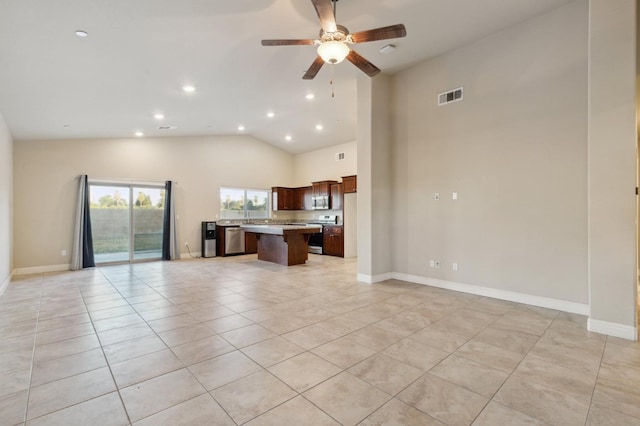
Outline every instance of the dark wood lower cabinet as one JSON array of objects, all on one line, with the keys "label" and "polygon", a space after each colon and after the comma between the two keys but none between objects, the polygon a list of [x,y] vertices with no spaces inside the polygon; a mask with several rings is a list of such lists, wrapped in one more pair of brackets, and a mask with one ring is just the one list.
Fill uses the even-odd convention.
[{"label": "dark wood lower cabinet", "polygon": [[329,226],[325,225],[323,233],[323,254],[335,256],[344,257],[344,243],[343,226],[339,225],[333,226]]},{"label": "dark wood lower cabinet", "polygon": [[257,241],[256,234],[254,233],[249,232],[245,232],[245,254],[252,254],[257,253],[258,249],[257,248]]}]

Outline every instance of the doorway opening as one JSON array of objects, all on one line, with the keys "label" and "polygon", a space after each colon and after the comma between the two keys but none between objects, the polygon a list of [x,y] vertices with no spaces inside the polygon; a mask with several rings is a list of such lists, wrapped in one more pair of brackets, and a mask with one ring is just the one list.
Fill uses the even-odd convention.
[{"label": "doorway opening", "polygon": [[151,185],[89,183],[91,225],[93,241],[95,264],[102,264],[157,260],[162,259],[163,224],[164,214],[165,188],[163,184]]}]

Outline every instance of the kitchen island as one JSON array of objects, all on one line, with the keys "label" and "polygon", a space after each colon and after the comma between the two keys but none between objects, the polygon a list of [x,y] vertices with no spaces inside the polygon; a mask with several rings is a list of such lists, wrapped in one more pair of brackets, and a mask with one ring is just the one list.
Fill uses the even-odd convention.
[{"label": "kitchen island", "polygon": [[322,227],[318,225],[255,225],[247,224],[239,226],[246,232],[256,233],[257,242],[257,249],[258,259],[276,263],[287,266],[293,265],[304,264],[308,258],[308,242],[310,234],[322,232]]}]

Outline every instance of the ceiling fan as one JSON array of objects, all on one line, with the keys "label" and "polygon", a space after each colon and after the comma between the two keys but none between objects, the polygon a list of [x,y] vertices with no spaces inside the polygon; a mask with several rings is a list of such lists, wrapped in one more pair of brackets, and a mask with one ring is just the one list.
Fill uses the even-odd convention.
[{"label": "ceiling fan", "polygon": [[307,45],[316,45],[318,55],[302,79],[313,79],[325,63],[335,64],[342,62],[345,58],[365,73],[371,77],[377,75],[381,70],[348,46],[354,44],[403,37],[407,36],[404,24],[400,24],[363,31],[351,34],[347,28],[336,23],[336,0],[311,0],[321,23],[321,28],[318,39],[284,39],[262,40],[262,46]]}]

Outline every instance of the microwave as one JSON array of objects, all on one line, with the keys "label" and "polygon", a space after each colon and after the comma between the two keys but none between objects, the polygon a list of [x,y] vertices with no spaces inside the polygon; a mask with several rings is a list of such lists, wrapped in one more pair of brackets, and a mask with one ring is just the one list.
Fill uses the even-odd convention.
[{"label": "microwave", "polygon": [[321,196],[316,196],[312,197],[312,209],[315,210],[326,210],[330,209],[330,200],[328,195],[323,195]]}]

